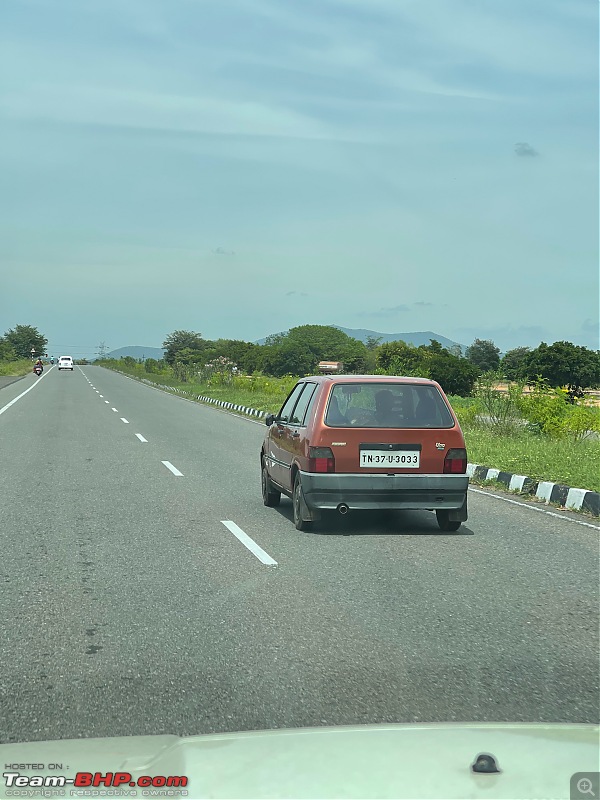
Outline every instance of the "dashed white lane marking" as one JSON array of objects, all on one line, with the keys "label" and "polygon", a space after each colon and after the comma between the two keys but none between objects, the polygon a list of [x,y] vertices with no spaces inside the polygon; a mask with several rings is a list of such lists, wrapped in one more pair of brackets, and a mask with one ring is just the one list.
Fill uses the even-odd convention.
[{"label": "dashed white lane marking", "polygon": [[121,419],[125,424],[129,424],[129,421],[125,418],[121,418]]},{"label": "dashed white lane marking", "polygon": [[225,521],[221,521],[224,526],[251,552],[264,564],[270,566],[277,566],[277,562],[265,551],[234,522],[226,519]]},{"label": "dashed white lane marking", "polygon": [[8,403],[0,409],[0,415],[4,413],[7,409],[17,402],[19,399],[25,395],[41,382],[46,376],[50,370],[42,374],[31,386]]},{"label": "dashed white lane marking", "polygon": [[583,521],[577,520],[571,518],[530,504],[524,503],[489,492],[474,488],[469,485],[469,491],[493,497],[495,498],[511,504],[520,506],[535,512],[549,515],[565,521],[571,522],[577,524],[597,530],[600,530],[600,527]]},{"label": "dashed white lane marking", "polygon": [[137,433],[134,435],[142,442],[147,442],[148,440],[144,438],[143,434]]},{"label": "dashed white lane marking", "polygon": [[168,461],[162,461],[161,463],[168,469],[176,476],[183,476],[183,473],[182,473]]},{"label": "dashed white lane marking", "polygon": [[116,408],[112,407],[112,411],[115,412],[119,413],[118,412],[118,410]]},{"label": "dashed white lane marking", "polygon": [[109,404],[109,401],[107,400],[103,401],[106,403],[104,404]]},{"label": "dashed white lane marking", "polygon": [[[496,498],[531,510],[536,512],[543,513],[571,522],[595,529],[600,530],[598,526],[548,511],[526,503],[520,503],[517,501],[494,494],[490,492],[479,490],[469,486],[469,491],[492,496]],[[214,406],[206,405],[206,407],[229,414],[236,417],[258,425],[264,426],[264,421],[255,420],[243,415],[235,414]],[[194,403],[196,402],[187,398],[178,398],[183,399]],[[155,387],[147,387],[154,388],[158,391],[163,391]]]},{"label": "dashed white lane marking", "polygon": [[95,390],[97,394],[98,393],[99,395],[99,390]]},{"label": "dashed white lane marking", "polygon": [[99,397],[102,398],[103,398],[103,395],[100,394]]}]

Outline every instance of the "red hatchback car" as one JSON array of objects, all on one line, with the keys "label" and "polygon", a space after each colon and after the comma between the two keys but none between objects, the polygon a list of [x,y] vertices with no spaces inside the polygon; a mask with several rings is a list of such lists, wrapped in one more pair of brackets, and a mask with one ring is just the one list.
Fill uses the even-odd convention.
[{"label": "red hatchback car", "polygon": [[467,518],[467,458],[464,437],[457,419],[439,384],[428,379],[388,376],[329,375],[302,378],[295,386],[277,415],[266,416],[267,431],[261,450],[261,477],[263,502],[267,506],[278,506],[282,493],[292,498],[295,527],[304,531],[327,510],[344,514],[353,509],[412,509],[435,510],[439,527],[445,531],[456,531]]}]

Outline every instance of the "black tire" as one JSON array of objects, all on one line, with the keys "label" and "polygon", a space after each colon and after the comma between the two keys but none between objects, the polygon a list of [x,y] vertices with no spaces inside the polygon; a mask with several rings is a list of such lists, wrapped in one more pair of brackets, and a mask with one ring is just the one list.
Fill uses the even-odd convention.
[{"label": "black tire", "polygon": [[302,531],[310,530],[311,526],[311,522],[302,516],[302,509],[303,503],[301,482],[300,475],[296,473],[294,484],[292,499],[294,524],[297,530]]},{"label": "black tire", "polygon": [[274,507],[279,505],[281,497],[281,493],[274,489],[268,474],[268,471],[265,463],[263,459],[261,469],[261,488],[263,500],[263,504],[268,507]]},{"label": "black tire", "polygon": [[440,529],[445,532],[453,532],[458,530],[462,523],[458,520],[449,520],[449,515],[450,511],[441,509],[442,510],[436,510],[436,515],[438,524]]}]

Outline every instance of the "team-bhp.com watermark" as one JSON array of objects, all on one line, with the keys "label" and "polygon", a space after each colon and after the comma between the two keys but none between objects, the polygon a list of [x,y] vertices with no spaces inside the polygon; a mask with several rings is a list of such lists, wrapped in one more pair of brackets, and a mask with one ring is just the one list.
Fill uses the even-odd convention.
[{"label": "team-bhp.com watermark", "polygon": [[[134,779],[129,772],[108,772],[104,773],[79,771],[71,779],[65,775],[24,775],[17,769],[11,770],[11,765],[6,765],[3,775],[5,786],[4,793],[6,797],[45,797],[101,798],[114,797],[151,797],[163,798],[167,797],[180,798],[187,797],[189,793],[186,789],[188,782],[187,776],[144,775]],[[35,769],[37,765],[25,765],[29,768]]]}]

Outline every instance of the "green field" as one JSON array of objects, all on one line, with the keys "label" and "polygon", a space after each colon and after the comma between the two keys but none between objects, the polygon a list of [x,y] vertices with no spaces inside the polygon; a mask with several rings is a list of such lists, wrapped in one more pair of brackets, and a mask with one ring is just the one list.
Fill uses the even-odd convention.
[{"label": "green field", "polygon": [[[466,441],[469,461],[508,472],[525,475],[537,480],[548,480],[579,488],[600,491],[600,443],[598,439],[577,442],[567,438],[553,439],[549,437],[530,433],[524,430],[508,435],[500,435],[481,425],[472,426],[466,423],[462,423]],[[238,377],[223,385],[215,381],[208,383],[181,383],[171,375],[146,373],[140,364],[132,368],[119,370],[136,377],[183,390],[193,395],[202,395],[215,399],[238,404],[266,412],[276,412],[296,381],[294,377],[274,378],[264,376]],[[475,399],[450,396],[449,401],[459,414],[473,405]]]}]

